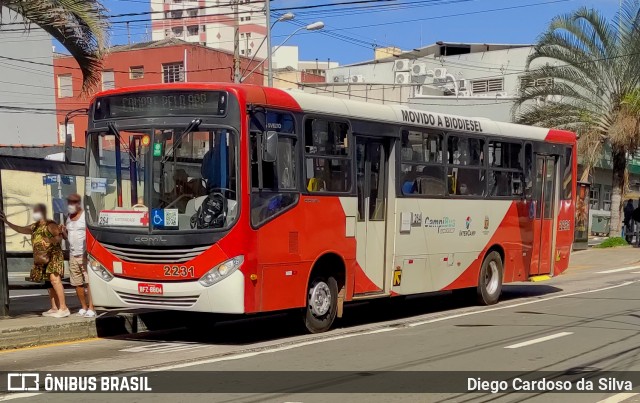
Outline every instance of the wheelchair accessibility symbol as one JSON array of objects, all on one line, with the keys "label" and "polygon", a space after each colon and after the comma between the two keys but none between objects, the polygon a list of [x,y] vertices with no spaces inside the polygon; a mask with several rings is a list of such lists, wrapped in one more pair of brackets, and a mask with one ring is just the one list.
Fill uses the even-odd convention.
[{"label": "wheelchair accessibility symbol", "polygon": [[164,224],[164,212],[160,209],[155,209],[157,210],[153,210],[153,218],[152,218],[154,226],[163,226]]}]

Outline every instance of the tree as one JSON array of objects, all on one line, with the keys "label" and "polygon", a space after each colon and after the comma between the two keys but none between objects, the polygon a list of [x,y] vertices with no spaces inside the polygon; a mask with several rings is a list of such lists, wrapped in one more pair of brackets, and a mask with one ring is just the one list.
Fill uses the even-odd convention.
[{"label": "tree", "polygon": [[83,92],[87,92],[100,81],[101,61],[106,41],[106,30],[108,26],[106,10],[98,0],[0,0],[0,15],[3,7],[22,16],[24,20],[26,30],[32,23],[39,26],[62,44],[76,60],[83,74]]},{"label": "tree", "polygon": [[555,17],[539,39],[527,61],[526,72],[521,81],[520,93],[513,110],[515,120],[520,123],[572,130],[579,134],[579,151],[583,152],[587,173],[601,156],[602,145],[608,143],[612,148],[613,171],[613,184],[611,214],[611,234],[620,234],[621,227],[622,196],[625,192],[627,169],[627,155],[638,150],[639,126],[636,112],[640,110],[640,98],[638,91],[640,80],[640,0],[625,0],[615,20],[608,20],[595,9],[581,8],[571,13]]}]

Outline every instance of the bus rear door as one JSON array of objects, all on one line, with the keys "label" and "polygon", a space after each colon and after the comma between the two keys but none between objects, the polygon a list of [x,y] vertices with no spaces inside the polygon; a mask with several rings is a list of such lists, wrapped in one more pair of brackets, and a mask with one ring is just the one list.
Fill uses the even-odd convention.
[{"label": "bus rear door", "polygon": [[553,275],[554,254],[559,200],[558,170],[559,155],[545,155],[537,154],[535,159],[536,165],[536,173],[533,196],[535,215],[533,219],[533,243],[530,272],[530,276],[547,275]]}]

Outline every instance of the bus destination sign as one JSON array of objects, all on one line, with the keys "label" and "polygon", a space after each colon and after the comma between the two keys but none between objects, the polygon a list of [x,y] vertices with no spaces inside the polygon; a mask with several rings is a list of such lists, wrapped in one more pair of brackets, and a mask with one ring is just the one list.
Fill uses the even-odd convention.
[{"label": "bus destination sign", "polygon": [[100,98],[96,102],[94,120],[121,118],[144,117],[179,116],[212,116],[221,116],[226,113],[227,101],[227,93],[220,91],[150,91],[116,95]]}]

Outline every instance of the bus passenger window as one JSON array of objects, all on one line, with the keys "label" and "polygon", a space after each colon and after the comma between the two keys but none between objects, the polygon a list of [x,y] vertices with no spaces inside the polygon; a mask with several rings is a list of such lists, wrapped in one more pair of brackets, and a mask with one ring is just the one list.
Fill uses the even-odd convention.
[{"label": "bus passenger window", "polygon": [[440,132],[419,130],[403,130],[401,134],[401,158],[402,162],[399,177],[401,195],[444,196],[446,192],[445,171],[442,162],[442,146],[444,134]]},{"label": "bus passenger window", "polygon": [[572,161],[572,148],[570,147],[565,148],[564,162],[563,185],[563,200],[573,200],[572,189],[573,177],[572,170],[573,166]]},{"label": "bus passenger window", "polygon": [[305,148],[306,152],[305,163],[306,179],[305,186],[308,192],[347,192],[351,190],[351,159],[349,149],[349,125],[341,122],[334,122],[321,119],[308,119],[305,123]]},{"label": "bus passenger window", "polygon": [[258,131],[252,131],[250,135],[251,157],[251,219],[252,225],[257,226],[282,212],[292,205],[296,204],[299,198],[297,186],[297,180],[295,122],[292,115],[285,113],[267,112],[267,122],[269,127],[278,128],[277,158],[275,162],[262,162],[262,188],[260,188],[259,171],[258,167],[259,161],[258,156],[257,137],[263,134]]}]

